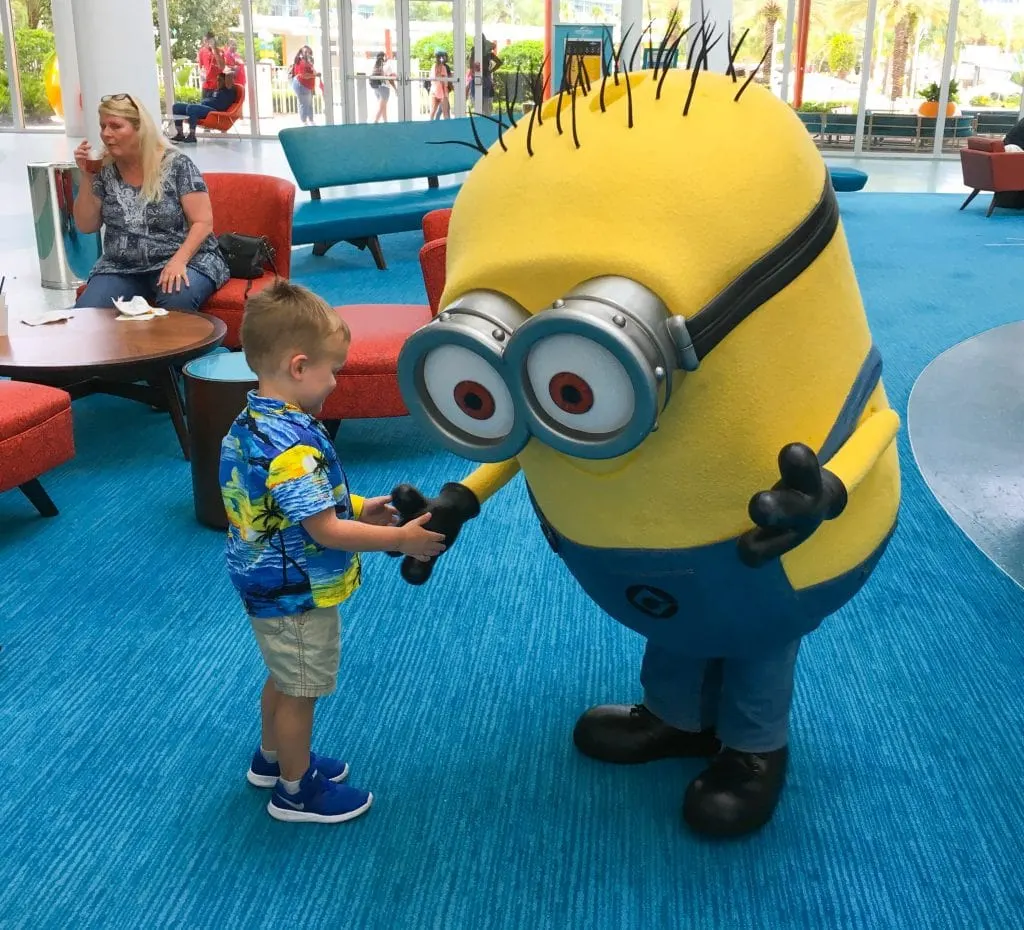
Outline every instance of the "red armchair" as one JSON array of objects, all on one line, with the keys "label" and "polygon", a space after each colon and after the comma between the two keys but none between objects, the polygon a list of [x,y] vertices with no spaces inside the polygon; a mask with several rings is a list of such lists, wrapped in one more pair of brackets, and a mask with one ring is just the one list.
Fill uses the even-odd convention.
[{"label": "red armchair", "polygon": [[[295,184],[278,178],[255,173],[204,173],[210,196],[214,222],[214,234],[219,235],[229,232],[252,236],[264,235],[275,251],[275,265],[280,278],[290,277],[292,226],[295,195]],[[222,320],[228,328],[223,345],[233,349],[241,348],[240,331],[247,286],[251,297],[274,280],[274,273],[268,270],[261,278],[250,281],[246,279],[231,279],[203,305],[202,310]],[[84,289],[84,285],[78,288],[78,296]]]},{"label": "red armchair", "polygon": [[226,111],[213,111],[199,121],[198,126],[208,130],[218,130],[223,133],[228,131],[243,115],[243,106],[245,98],[245,85],[235,84],[236,100]]},{"label": "red armchair", "polygon": [[71,459],[75,455],[70,396],[65,391],[50,387],[13,381],[0,381],[0,493],[18,487],[42,515],[49,517],[57,515],[57,509],[38,480],[41,475]]},{"label": "red armchair", "polygon": [[446,240],[451,209],[445,209],[428,212],[423,218],[422,225],[425,243],[418,254],[431,312],[435,316],[439,311],[439,304],[444,289],[446,277]]},{"label": "red armchair", "polygon": [[1007,153],[1001,140],[978,137],[969,137],[966,148],[960,150],[964,185],[973,189],[961,206],[961,210],[965,209],[981,191],[990,191],[994,194],[986,215],[990,217],[996,206],[996,195],[1005,192],[1024,191],[1024,153]]}]

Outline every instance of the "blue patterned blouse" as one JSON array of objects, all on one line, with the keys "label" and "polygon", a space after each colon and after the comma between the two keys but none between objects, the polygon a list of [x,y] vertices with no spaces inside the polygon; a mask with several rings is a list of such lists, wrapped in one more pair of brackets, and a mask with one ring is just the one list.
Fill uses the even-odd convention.
[{"label": "blue patterned blouse", "polygon": [[[165,158],[165,176],[162,197],[154,203],[143,203],[140,189],[125,182],[114,164],[105,165],[93,180],[93,191],[102,203],[103,252],[91,274],[141,274],[160,271],[180,248],[188,234],[189,226],[180,198],[191,193],[208,191],[199,168],[184,154],[168,148]],[[228,267],[215,238],[211,234],[188,263],[188,267],[205,275],[220,289],[229,279]]]}]

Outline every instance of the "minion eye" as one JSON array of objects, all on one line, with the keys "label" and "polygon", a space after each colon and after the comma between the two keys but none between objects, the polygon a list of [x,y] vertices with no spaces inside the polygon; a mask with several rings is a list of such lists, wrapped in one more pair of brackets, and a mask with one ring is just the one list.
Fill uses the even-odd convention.
[{"label": "minion eye", "polygon": [[450,426],[469,436],[485,440],[500,440],[508,437],[514,427],[515,411],[510,391],[495,368],[481,357],[468,349],[457,345],[446,345],[432,350],[424,356],[422,376],[425,398]]},{"label": "minion eye", "polygon": [[521,403],[529,433],[564,454],[591,459],[612,459],[634,449],[655,428],[658,414],[668,403],[677,366],[676,349],[669,327],[670,314],[658,296],[639,283],[621,277],[608,276],[587,280],[523,324],[513,337],[503,359],[512,380],[512,394]]},{"label": "minion eye", "polygon": [[507,297],[489,290],[468,293],[407,339],[398,362],[399,385],[411,417],[450,450],[463,457],[482,462],[497,462],[516,455],[528,441],[528,431],[505,380],[504,351],[517,327],[529,316],[524,309]]},{"label": "minion eye", "polygon": [[532,346],[526,360],[526,372],[531,393],[544,414],[562,428],[590,437],[606,437],[622,429],[632,420],[636,406],[635,392],[628,372],[609,350],[584,336],[572,334],[557,334],[542,339]]}]

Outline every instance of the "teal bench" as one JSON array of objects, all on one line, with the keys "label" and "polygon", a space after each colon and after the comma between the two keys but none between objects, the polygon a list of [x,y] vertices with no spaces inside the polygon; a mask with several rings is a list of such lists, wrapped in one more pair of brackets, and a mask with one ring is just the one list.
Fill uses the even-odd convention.
[{"label": "teal bench", "polygon": [[[313,244],[313,255],[322,256],[336,243],[345,242],[370,251],[379,270],[386,267],[378,236],[419,229],[425,213],[453,206],[460,183],[440,184],[440,177],[468,172],[482,156],[475,143],[474,130],[486,149],[497,140],[498,125],[486,119],[458,119],[358,125],[311,126],[288,128],[279,131],[279,139],[299,189],[310,193],[311,199],[298,205],[293,218],[292,245]],[[345,192],[324,196],[325,189],[423,178],[423,187],[382,192]]]},{"label": "teal bench", "polygon": [[980,135],[988,135],[1003,136],[1014,127],[1020,118],[1016,109],[1006,109],[1002,110],[962,110],[963,115],[974,118],[976,125],[975,134]]}]

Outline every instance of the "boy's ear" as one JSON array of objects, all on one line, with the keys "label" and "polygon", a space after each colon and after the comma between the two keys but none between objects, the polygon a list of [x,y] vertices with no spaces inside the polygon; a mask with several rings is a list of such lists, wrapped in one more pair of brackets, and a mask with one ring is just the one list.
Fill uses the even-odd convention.
[{"label": "boy's ear", "polygon": [[298,354],[291,357],[288,366],[289,374],[294,377],[301,377],[309,360],[307,355],[303,354]]}]

